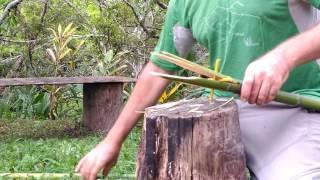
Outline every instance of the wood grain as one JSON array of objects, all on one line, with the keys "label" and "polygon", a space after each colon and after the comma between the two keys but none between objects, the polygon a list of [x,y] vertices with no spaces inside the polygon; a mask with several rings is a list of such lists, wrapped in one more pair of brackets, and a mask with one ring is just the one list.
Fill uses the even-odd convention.
[{"label": "wood grain", "polygon": [[122,92],[123,83],[110,83],[106,84],[85,84],[83,88],[83,108],[84,106],[83,117],[84,125],[90,130],[96,132],[100,132],[107,133],[111,128],[118,117],[122,109],[124,103],[123,99]]},{"label": "wood grain", "polygon": [[81,76],[79,77],[47,77],[27,78],[1,78],[0,81],[0,86],[13,86],[34,85],[54,85],[75,84],[87,84],[100,83],[104,83],[123,82],[121,83],[130,82],[135,82],[135,79],[131,78],[116,76],[91,76],[93,77],[87,76]]},{"label": "wood grain", "polygon": [[137,179],[142,180],[160,180],[164,179],[185,180],[246,180],[246,166],[244,149],[240,139],[240,130],[236,103],[232,100],[227,104],[225,100],[221,100],[210,103],[207,98],[201,98],[188,101],[184,101],[148,108],[145,115],[145,126],[141,144],[138,153]]}]

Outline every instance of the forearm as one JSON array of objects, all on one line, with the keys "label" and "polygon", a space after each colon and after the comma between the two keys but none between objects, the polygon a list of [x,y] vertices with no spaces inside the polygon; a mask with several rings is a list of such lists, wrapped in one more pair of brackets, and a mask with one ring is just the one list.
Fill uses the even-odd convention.
[{"label": "forearm", "polygon": [[123,144],[122,143],[128,134],[135,125],[141,116],[141,111],[144,111],[145,108],[155,104],[159,98],[162,93],[169,83],[169,81],[161,78],[155,77],[150,75],[151,70],[155,72],[170,73],[159,68],[150,62],[149,62],[141,74],[133,91],[127,103],[115,124],[108,134],[104,141],[105,142],[111,142],[119,144]]},{"label": "forearm", "polygon": [[291,69],[299,65],[318,58],[320,57],[320,24],[313,28],[294,37],[288,40],[281,44],[276,48],[275,47],[274,52],[280,54],[280,55],[288,64],[290,69]]}]

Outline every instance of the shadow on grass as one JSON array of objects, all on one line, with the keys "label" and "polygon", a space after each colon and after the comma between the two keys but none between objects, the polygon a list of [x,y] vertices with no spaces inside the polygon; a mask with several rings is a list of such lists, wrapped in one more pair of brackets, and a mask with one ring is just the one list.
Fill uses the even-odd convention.
[{"label": "shadow on grass", "polygon": [[78,138],[87,137],[88,135],[97,134],[89,131],[84,127],[81,122],[77,122],[73,120],[43,120],[39,121],[33,120],[13,120],[15,121],[1,120],[0,118],[0,141],[11,139],[23,138],[26,139],[52,138]]}]

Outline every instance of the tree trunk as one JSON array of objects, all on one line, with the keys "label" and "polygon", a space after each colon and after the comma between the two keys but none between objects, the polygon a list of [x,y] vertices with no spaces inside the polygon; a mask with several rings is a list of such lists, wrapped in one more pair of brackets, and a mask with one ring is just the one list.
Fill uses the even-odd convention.
[{"label": "tree trunk", "polygon": [[186,100],[148,108],[145,115],[144,130],[138,154],[137,177],[138,180],[161,180],[165,179],[184,180],[246,180],[246,167],[244,150],[240,138],[240,131],[237,107],[234,101],[217,100],[211,103],[205,97],[200,99]]},{"label": "tree trunk", "polygon": [[91,131],[107,133],[111,128],[118,117],[118,116],[121,111],[123,106],[123,102],[122,91],[123,83],[97,83],[95,84],[84,84],[83,91],[83,115],[84,125]]}]

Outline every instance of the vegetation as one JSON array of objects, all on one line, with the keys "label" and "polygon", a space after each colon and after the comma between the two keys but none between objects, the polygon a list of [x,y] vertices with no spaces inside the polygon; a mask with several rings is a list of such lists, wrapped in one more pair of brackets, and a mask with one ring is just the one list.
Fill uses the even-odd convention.
[{"label": "vegetation", "polygon": [[[168,1],[138,0],[87,1],[77,0],[14,0],[0,0],[0,77],[16,77],[70,76],[89,75],[121,75],[131,77],[137,77],[143,66],[148,59],[158,37]],[[0,101],[0,117],[7,118],[49,118],[53,119],[64,118],[70,109],[75,112],[81,112],[81,88],[74,86],[65,87],[47,86],[45,87],[11,88],[1,89],[0,93],[3,97]],[[130,94],[131,87],[125,87],[126,94]]]},{"label": "vegetation", "polygon": [[[159,35],[168,0],[102,0],[96,1],[76,0],[0,0],[0,78],[62,76],[119,75],[136,78],[147,61]],[[0,87],[0,173],[29,173],[73,173],[74,167],[78,160],[96,144],[103,136],[99,134],[91,134],[81,127],[82,99],[82,85],[54,86],[46,86],[4,87]],[[123,147],[118,164],[111,172],[111,176],[124,176],[134,174],[135,166],[135,159],[140,130],[139,128],[132,133]],[[128,85],[124,87],[125,98],[131,94],[132,85]]]},{"label": "vegetation", "polygon": [[[149,58],[150,54],[158,39],[167,6],[169,0],[99,0],[95,1],[83,0],[0,0],[0,78],[61,76],[120,75],[130,77],[137,77]],[[74,167],[78,160],[103,137],[99,134],[91,134],[81,127],[82,99],[82,85],[54,86],[45,86],[0,87],[0,173],[26,173],[30,172],[39,173],[73,173]],[[124,176],[134,174],[136,152],[140,131],[138,127],[129,137],[121,152],[117,166],[111,171],[111,176]],[[191,97],[200,93],[199,89],[189,88],[179,83],[173,83],[168,91],[164,93],[160,100],[161,103],[182,97],[189,93]],[[125,95],[125,101],[131,92],[133,85],[126,85],[123,90]],[[187,71],[181,71],[179,75],[186,75]]]},{"label": "vegetation", "polygon": [[[75,122],[68,120],[46,121],[15,120],[15,122],[2,120],[0,123],[0,173],[67,173],[74,174],[74,168],[81,157],[98,143],[103,136],[99,134],[92,134],[88,133]],[[140,128],[136,128],[129,136],[122,148],[117,164],[112,170],[110,177],[121,177],[133,175],[135,171],[136,153],[140,135]]]}]

